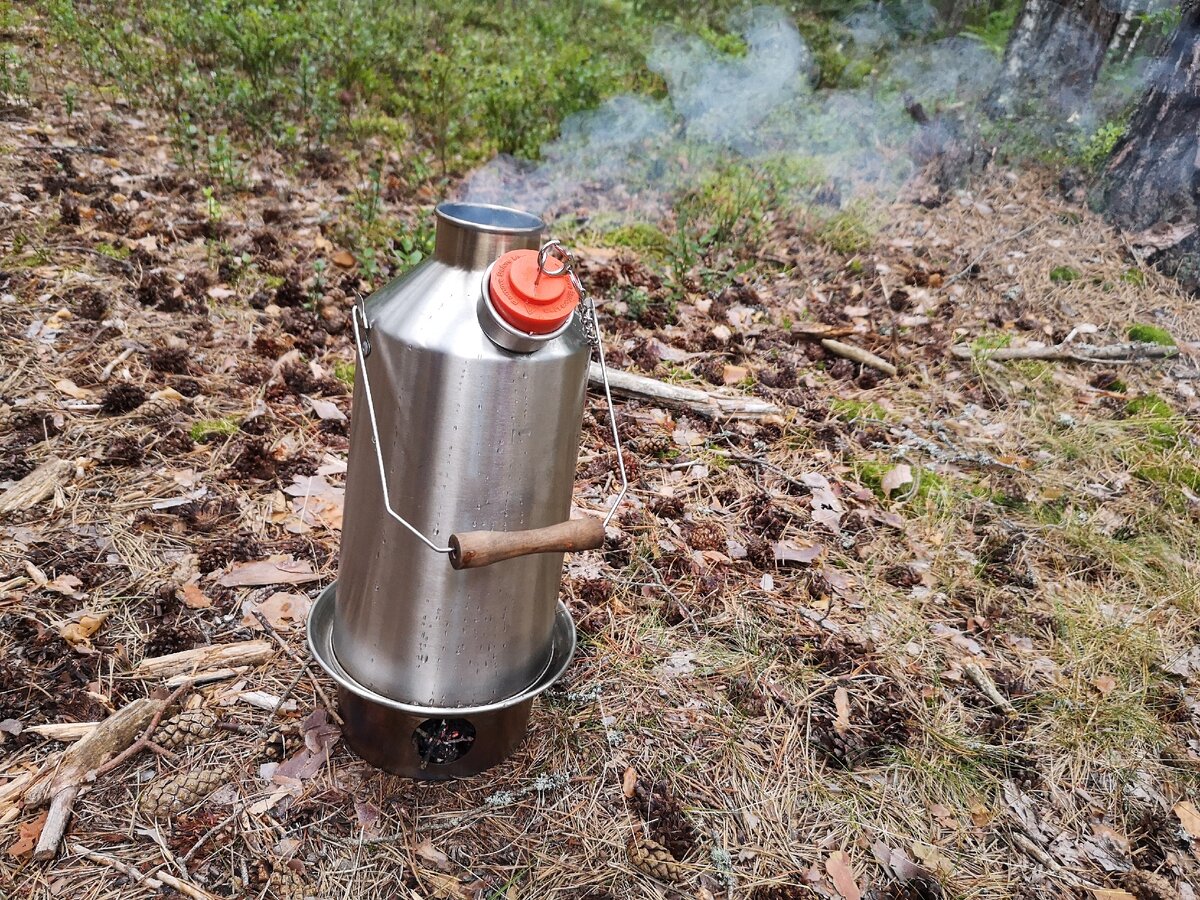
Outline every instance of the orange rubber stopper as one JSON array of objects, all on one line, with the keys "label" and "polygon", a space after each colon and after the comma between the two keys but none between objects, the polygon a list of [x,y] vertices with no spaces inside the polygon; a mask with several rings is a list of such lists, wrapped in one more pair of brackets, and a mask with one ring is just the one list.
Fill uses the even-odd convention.
[{"label": "orange rubber stopper", "polygon": [[[504,254],[494,265],[489,282],[490,297],[493,306],[505,321],[513,327],[530,334],[550,334],[567,322],[579,302],[579,296],[568,273],[548,274],[539,270],[537,250],[521,249]],[[552,266],[559,261],[550,260]]]}]

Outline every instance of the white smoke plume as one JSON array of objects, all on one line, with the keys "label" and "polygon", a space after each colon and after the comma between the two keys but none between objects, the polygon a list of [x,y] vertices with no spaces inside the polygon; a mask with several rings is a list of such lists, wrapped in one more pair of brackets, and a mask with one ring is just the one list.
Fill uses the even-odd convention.
[{"label": "white smoke plume", "polygon": [[[522,207],[554,219],[566,215],[603,215],[615,219],[656,219],[669,211],[673,197],[704,175],[704,160],[734,157],[752,164],[789,158],[822,175],[842,203],[862,195],[887,195],[899,189],[916,168],[909,148],[921,127],[905,109],[919,103],[932,116],[940,109],[966,110],[988,93],[998,77],[1000,60],[982,44],[969,38],[949,38],[921,46],[901,45],[900,37],[929,30],[935,22],[931,7],[922,1],[905,7],[901,18],[878,7],[853,14],[845,23],[850,40],[842,51],[853,60],[883,51],[888,56],[884,73],[853,89],[813,89],[813,56],[786,12],[764,6],[737,15],[729,25],[743,36],[747,51],[742,57],[722,54],[695,36],[673,28],[658,31],[646,62],[668,85],[666,100],[634,95],[616,96],[597,109],[566,118],[558,138],[543,147],[541,160],[530,163],[501,155],[471,175],[460,190],[460,199]],[[951,132],[932,128],[922,135],[926,155],[930,136]]]}]

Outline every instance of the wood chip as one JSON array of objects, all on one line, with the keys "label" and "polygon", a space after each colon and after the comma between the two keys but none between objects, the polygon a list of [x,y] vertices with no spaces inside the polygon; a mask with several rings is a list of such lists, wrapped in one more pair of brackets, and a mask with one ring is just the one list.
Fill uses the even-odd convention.
[{"label": "wood chip", "polygon": [[68,476],[74,468],[72,463],[56,457],[52,457],[0,496],[0,515],[32,508],[50,496],[66,482]]}]

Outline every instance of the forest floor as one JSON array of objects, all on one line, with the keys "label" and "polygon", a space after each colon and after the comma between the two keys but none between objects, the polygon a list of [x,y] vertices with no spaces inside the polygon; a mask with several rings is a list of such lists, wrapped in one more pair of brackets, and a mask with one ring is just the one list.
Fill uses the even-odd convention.
[{"label": "forest floor", "polygon": [[[1200,450],[1197,446],[1200,311],[1083,206],[1065,199],[1050,172],[994,169],[932,208],[900,201],[884,208],[869,250],[838,254],[783,215],[770,229],[749,273],[713,288],[696,272],[667,322],[662,297],[663,260],[628,249],[579,245],[584,280],[598,297],[610,363],[664,380],[771,400],[782,412],[762,420],[715,421],[647,403],[621,402],[619,415],[634,488],[604,551],[569,558],[563,590],[582,631],[579,653],[563,682],[536,704],[528,740],[515,757],[480,779],[442,784],[413,782],[374,771],[341,745],[323,698],[334,684],[313,669],[301,678],[305,609],[336,571],[353,359],[345,324],[352,298],[378,284],[338,238],[365,174],[336,152],[294,161],[264,153],[249,164],[247,189],[213,196],[176,162],[162,118],[84,92],[66,108],[53,97],[0,115],[0,505],[0,615],[0,895],[26,898],[241,897],[846,897],[1193,897],[1200,878],[1200,645]],[[146,752],[97,777],[80,796],[64,847],[50,863],[31,859],[46,811],[22,800],[23,786],[65,747],[42,726],[98,721],[165,686],[138,664],[179,650],[265,639],[256,662],[186,693],[183,704],[216,713],[169,757]],[[1135,324],[1164,328],[1179,344],[1177,357],[1128,364],[986,359],[995,348],[1124,342]],[[590,397],[575,496],[580,508],[601,510],[614,494],[614,457],[601,398]],[[822,336],[867,348],[900,367],[892,377],[829,354]],[[397,219],[426,218],[432,200],[397,186],[381,200]],[[679,864],[647,871],[646,837],[668,848]],[[34,471],[43,489],[14,501]]]}]

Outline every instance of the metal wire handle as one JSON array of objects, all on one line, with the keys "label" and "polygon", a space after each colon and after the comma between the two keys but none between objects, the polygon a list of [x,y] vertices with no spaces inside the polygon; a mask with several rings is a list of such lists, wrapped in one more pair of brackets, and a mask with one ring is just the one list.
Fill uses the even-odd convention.
[{"label": "metal wire handle", "polygon": [[[604,527],[608,526],[628,491],[629,483],[610,387],[602,342],[599,338],[599,321],[594,302],[589,299],[574,269],[574,260],[569,251],[557,240],[551,240],[542,246],[538,255],[539,279],[543,273],[551,278],[567,274],[579,297],[577,311],[589,345],[596,350],[599,360],[604,391],[622,484],[621,489],[603,521]],[[358,367],[361,372],[385,509],[388,514],[433,551],[449,555],[454,551],[450,546],[440,547],[392,508],[371,386],[365,358],[370,352],[369,330],[365,304],[361,297],[353,309],[352,319]],[[556,253],[561,266],[557,271],[547,271],[546,262]]]}]

